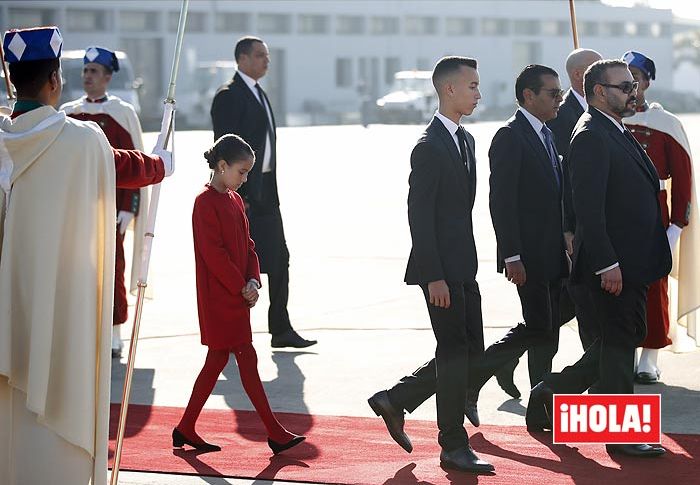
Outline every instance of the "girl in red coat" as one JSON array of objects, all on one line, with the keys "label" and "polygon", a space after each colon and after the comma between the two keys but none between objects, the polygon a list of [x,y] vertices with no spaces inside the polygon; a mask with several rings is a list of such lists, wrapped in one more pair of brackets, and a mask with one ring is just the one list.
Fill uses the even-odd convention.
[{"label": "girl in red coat", "polygon": [[252,344],[250,309],[257,302],[260,277],[258,259],[251,239],[243,201],[236,191],[245,181],[255,161],[253,150],[242,138],[231,134],[220,137],[204,156],[214,172],[210,182],[195,200],[193,212],[193,229],[196,269],[196,278],[199,320],[202,344],[209,348],[204,365],[195,383],[188,405],[180,422],[172,432],[173,446],[180,447],[187,444],[199,450],[218,451],[221,447],[205,442],[195,431],[196,420],[228,361],[230,352],[235,355],[244,389],[264,424],[268,434],[268,444],[275,454],[301,443],[305,438],[287,431],[277,420],[271,410],[257,370],[257,356]]}]

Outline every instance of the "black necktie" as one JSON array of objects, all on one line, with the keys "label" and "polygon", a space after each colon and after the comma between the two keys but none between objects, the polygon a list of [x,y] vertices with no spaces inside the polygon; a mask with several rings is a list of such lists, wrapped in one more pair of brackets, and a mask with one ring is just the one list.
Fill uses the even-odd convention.
[{"label": "black necktie", "polygon": [[467,150],[467,143],[465,129],[461,126],[459,126],[456,132],[457,137],[459,142],[460,151],[460,155],[463,162],[468,172],[470,171],[470,167],[468,159]]},{"label": "black necktie", "polygon": [[559,188],[561,183],[559,169],[559,161],[554,149],[553,142],[553,136],[551,130],[544,124],[541,131],[544,137],[547,151],[554,172],[557,185]]}]

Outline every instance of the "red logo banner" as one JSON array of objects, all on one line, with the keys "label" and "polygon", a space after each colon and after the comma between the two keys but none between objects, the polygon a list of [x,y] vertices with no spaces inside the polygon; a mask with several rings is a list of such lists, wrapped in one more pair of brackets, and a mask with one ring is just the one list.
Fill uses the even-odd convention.
[{"label": "red logo banner", "polygon": [[556,394],[553,403],[553,442],[558,444],[571,443],[596,443],[617,444],[640,443],[659,443],[661,431],[660,421],[661,401],[659,394],[574,394]]}]

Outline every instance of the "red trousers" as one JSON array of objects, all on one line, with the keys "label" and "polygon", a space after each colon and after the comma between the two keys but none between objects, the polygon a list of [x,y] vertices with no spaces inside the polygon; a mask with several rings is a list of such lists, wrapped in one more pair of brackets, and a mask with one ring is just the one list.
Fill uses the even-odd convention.
[{"label": "red trousers", "polygon": [[124,237],[117,226],[116,234],[115,259],[115,272],[114,293],[113,316],[113,325],[122,325],[128,318],[128,309],[127,292],[125,284],[125,267],[124,244]]},{"label": "red trousers", "polygon": [[669,308],[668,285],[668,277],[663,278],[654,282],[649,286],[647,294],[647,335],[645,340],[640,346],[644,348],[657,349],[661,349],[672,343],[671,339],[668,337],[669,329]]}]

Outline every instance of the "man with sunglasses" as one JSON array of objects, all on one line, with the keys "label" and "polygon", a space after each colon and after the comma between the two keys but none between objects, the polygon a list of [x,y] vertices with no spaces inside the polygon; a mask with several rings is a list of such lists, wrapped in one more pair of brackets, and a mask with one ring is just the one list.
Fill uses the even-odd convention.
[{"label": "man with sunglasses", "polygon": [[[691,212],[692,164],[688,140],[680,120],[657,103],[648,104],[645,94],[656,74],[654,61],[639,52],[627,51],[621,59],[627,63],[634,79],[639,83],[636,113],[623,121],[629,130],[645,150],[654,164],[660,179],[659,203],[662,209],[662,218],[671,250],[678,245],[682,229],[686,231],[678,255],[677,267],[684,268],[677,276],[683,291],[688,285],[688,270],[693,271],[696,266],[689,263],[693,258],[693,236],[687,231],[696,230],[697,224],[691,223],[687,230],[692,213],[697,219],[697,211]],[[642,349],[634,380],[642,384],[655,384],[660,377],[658,362],[658,350],[674,343],[678,346],[682,346],[682,336],[678,335],[672,343],[670,336],[668,278],[664,277],[651,283],[647,295],[647,337],[641,345]],[[679,317],[698,306],[698,302],[683,301],[678,313]]]},{"label": "man with sunglasses", "polygon": [[[563,234],[561,201],[562,177],[560,162],[551,131],[545,123],[557,116],[563,93],[557,72],[547,66],[529,65],[519,75],[515,84],[515,92],[519,107],[515,114],[494,136],[489,152],[491,170],[489,204],[497,241],[497,267],[517,288],[521,303],[524,322],[513,327],[502,339],[490,346],[470,370],[469,389],[464,412],[473,425],[478,426],[477,400],[480,389],[494,375],[508,367],[527,350],[531,387],[535,386],[551,368],[552,359],[558,347],[559,325],[559,297],[562,279],[568,272]],[[527,422],[528,426],[540,429],[544,427],[544,419]]]},{"label": "man with sunglasses", "polygon": [[[659,187],[658,176],[653,164],[640,145],[622,123],[622,118],[633,115],[636,107],[637,85],[625,63],[620,60],[603,60],[590,65],[584,76],[584,89],[589,108],[579,120],[573,134],[569,154],[571,172],[573,207],[577,219],[571,280],[589,285],[597,310],[601,334],[577,362],[558,373],[549,373],[531,392],[527,413],[528,417],[544,417],[551,421],[553,415],[552,394],[582,393],[597,381],[598,392],[608,394],[630,394],[634,392],[634,351],[646,335],[645,310],[648,284],[668,274],[671,268],[671,255],[658,200]],[[664,447],[646,444],[607,444],[608,452],[637,456],[659,456],[665,453]]]}]

